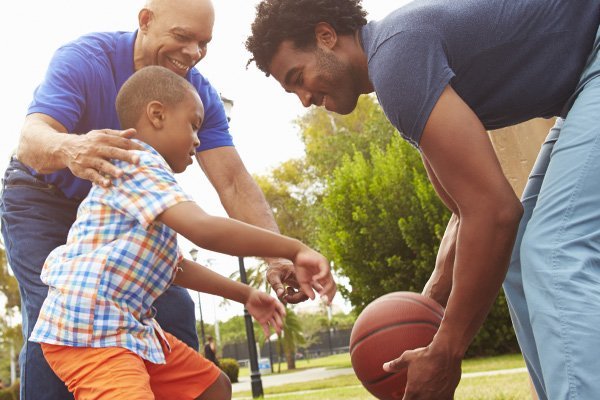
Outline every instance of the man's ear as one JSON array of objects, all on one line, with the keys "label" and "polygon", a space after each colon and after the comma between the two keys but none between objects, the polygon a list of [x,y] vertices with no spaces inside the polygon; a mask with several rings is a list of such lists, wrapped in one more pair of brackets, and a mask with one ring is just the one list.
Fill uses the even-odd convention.
[{"label": "man's ear", "polygon": [[153,17],[153,15],[152,11],[146,8],[142,8],[138,14],[138,18],[139,28],[140,31],[145,33],[148,29],[148,26]]},{"label": "man's ear", "polygon": [[146,116],[152,126],[156,129],[162,129],[164,125],[164,121],[166,117],[165,112],[165,106],[161,102],[157,101],[153,101],[147,104],[146,111]]},{"label": "man's ear", "polygon": [[324,46],[330,49],[333,49],[337,42],[337,33],[333,27],[329,23],[323,22],[319,22],[315,27],[315,32],[316,44]]}]

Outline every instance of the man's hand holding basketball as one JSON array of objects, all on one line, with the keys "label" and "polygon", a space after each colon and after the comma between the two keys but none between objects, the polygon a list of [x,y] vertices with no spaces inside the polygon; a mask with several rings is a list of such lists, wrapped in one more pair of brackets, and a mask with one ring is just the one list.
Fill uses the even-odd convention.
[{"label": "man's hand holding basketball", "polygon": [[461,376],[461,359],[454,359],[449,357],[449,353],[435,348],[432,342],[430,346],[404,352],[400,357],[384,364],[383,369],[388,372],[399,372],[408,367],[406,388],[403,400],[452,400]]}]

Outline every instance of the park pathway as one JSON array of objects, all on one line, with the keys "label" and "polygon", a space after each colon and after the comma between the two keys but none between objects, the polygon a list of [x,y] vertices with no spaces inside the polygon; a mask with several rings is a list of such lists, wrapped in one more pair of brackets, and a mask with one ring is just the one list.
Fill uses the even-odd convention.
[{"label": "park pathway", "polygon": [[[286,384],[311,381],[320,380],[342,375],[354,374],[352,368],[346,368],[328,369],[323,366],[318,368],[311,368],[300,371],[281,374],[276,374],[262,375],[261,377],[263,388],[271,387]],[[527,372],[527,368],[518,368],[478,372],[464,373],[461,379],[466,379],[484,376],[500,375],[515,374]],[[251,382],[249,376],[239,377],[239,382],[232,385],[233,393],[244,391],[251,391]],[[247,400],[244,398],[236,398],[236,400]],[[295,395],[302,394],[299,392],[294,392]],[[249,397],[247,399],[250,400],[253,398]]]}]

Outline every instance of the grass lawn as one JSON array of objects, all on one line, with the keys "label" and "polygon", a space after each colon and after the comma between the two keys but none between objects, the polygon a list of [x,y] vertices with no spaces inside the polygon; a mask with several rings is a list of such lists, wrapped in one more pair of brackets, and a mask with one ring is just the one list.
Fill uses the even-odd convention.
[{"label": "grass lawn", "polygon": [[[345,375],[337,377],[315,381],[277,386],[263,389],[267,399],[272,400],[302,397],[317,400],[341,400],[350,399],[361,400],[374,398],[362,386],[354,375]],[[455,399],[460,400],[521,400],[531,398],[527,372],[513,374],[471,377],[463,378],[456,392]],[[509,355],[480,359],[472,359],[463,361],[463,374],[506,369],[521,368],[525,366],[523,359],[520,355]],[[341,368],[351,366],[349,354],[341,354],[332,356],[309,360],[299,360],[297,367],[302,369],[318,367]],[[251,399],[251,391],[234,393],[233,399]],[[284,373],[284,367],[282,362],[282,373]],[[249,375],[246,367],[245,375]]]}]

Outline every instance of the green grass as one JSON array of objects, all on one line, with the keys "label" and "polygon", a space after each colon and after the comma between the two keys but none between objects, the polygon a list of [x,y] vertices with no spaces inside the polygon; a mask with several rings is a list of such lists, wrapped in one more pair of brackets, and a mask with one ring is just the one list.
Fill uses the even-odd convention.
[{"label": "green grass", "polygon": [[[272,387],[263,389],[268,400],[289,399],[300,396],[316,400],[338,400],[353,399],[360,400],[373,398],[353,374],[315,381],[290,384]],[[455,394],[455,400],[515,400],[530,399],[531,395],[527,372],[513,374],[463,378]],[[506,369],[521,368],[525,366],[523,359],[520,355],[508,355],[496,357],[464,360],[463,365],[463,373],[490,371]],[[351,366],[349,353],[308,360],[299,360],[297,364],[298,369],[302,369],[318,367],[341,368]],[[233,398],[238,399],[251,398],[251,391],[234,393]],[[282,362],[282,373],[285,367]]]},{"label": "green grass", "polygon": [[[350,357],[349,353],[342,353],[344,354],[331,355],[331,356],[309,359],[296,360],[296,369],[290,372],[295,372],[310,368],[324,367],[329,368],[342,368],[351,367]],[[248,366],[243,368],[240,368],[239,375],[241,377],[250,375]],[[281,361],[281,373],[287,373],[288,371],[286,361]],[[278,374],[278,364],[276,360],[273,364],[274,372]]]}]

